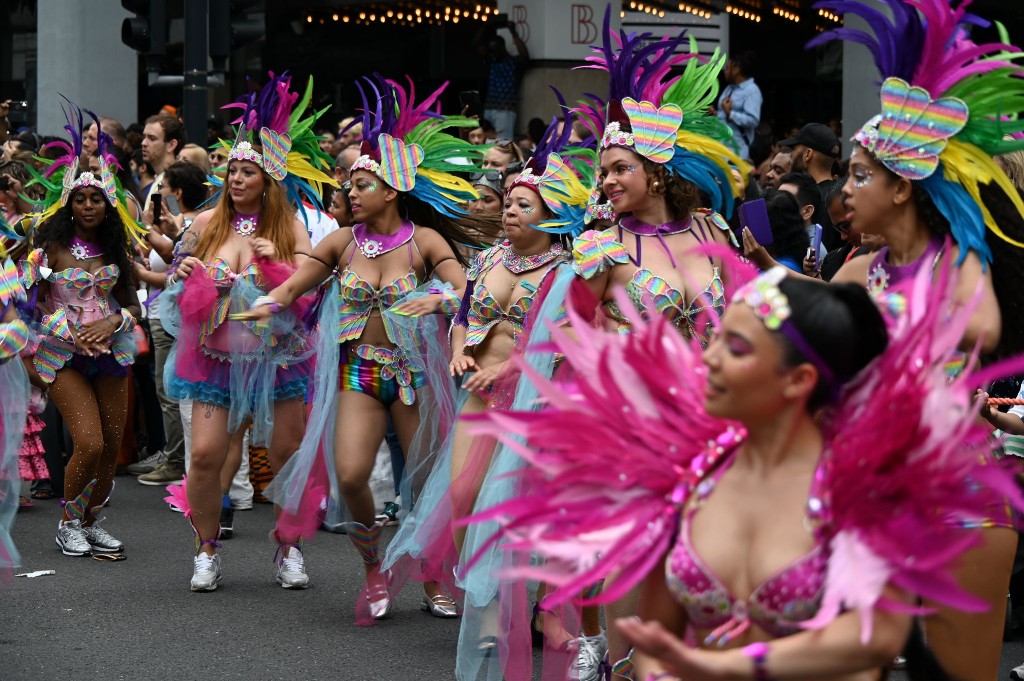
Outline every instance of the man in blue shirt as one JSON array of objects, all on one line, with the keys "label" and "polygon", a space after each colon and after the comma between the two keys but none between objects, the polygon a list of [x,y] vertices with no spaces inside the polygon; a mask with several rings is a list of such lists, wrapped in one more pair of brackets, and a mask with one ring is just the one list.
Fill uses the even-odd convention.
[{"label": "man in blue shirt", "polygon": [[736,143],[738,156],[749,161],[749,146],[753,143],[756,129],[760,122],[762,95],[753,78],[749,76],[752,60],[752,53],[746,53],[729,59],[723,72],[727,82],[718,102],[717,116],[733,130],[733,138]]}]

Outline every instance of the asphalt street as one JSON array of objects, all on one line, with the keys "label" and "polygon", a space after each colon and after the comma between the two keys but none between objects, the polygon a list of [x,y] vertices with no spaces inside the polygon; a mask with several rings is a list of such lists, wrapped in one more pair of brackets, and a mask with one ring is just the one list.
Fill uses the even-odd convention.
[{"label": "asphalt street", "polygon": [[[126,545],[127,561],[113,562],[63,556],[53,541],[60,508],[57,501],[35,501],[35,507],[17,514],[13,535],[23,561],[16,573],[55,569],[56,575],[14,579],[0,589],[0,680],[15,681],[62,679],[247,679],[406,681],[453,678],[458,620],[437,620],[419,609],[421,590],[412,584],[399,595],[394,616],[369,628],[353,626],[353,605],[361,586],[362,564],[345,536],[322,532],[306,545],[305,555],[312,586],[303,591],[287,591],[275,584],[274,543],[268,538],[273,525],[271,508],[264,504],[235,515],[235,536],[221,548],[224,579],[216,592],[196,594],[188,590],[192,569],[192,532],[186,520],[163,504],[164,488],[140,486],[132,477],[121,476],[104,525]],[[1024,646],[1019,637],[1004,645],[999,680],[1008,680],[1010,669],[1024,661]],[[890,678],[905,680],[899,672]]]},{"label": "asphalt street", "polygon": [[214,593],[192,593],[188,587],[192,572],[193,539],[189,522],[162,502],[164,488],[140,486],[133,477],[119,476],[104,526],[126,545],[127,560],[113,563],[63,555],[53,541],[60,508],[57,501],[35,501],[35,507],[18,513],[13,534],[23,563],[14,573],[53,569],[56,575],[14,579],[0,591],[0,680],[13,681],[56,679],[310,679],[395,681],[454,678],[454,657],[459,621],[435,619],[419,609],[421,590],[412,584],[399,596],[393,617],[370,628],[353,626],[353,606],[362,583],[362,563],[346,536],[322,532],[305,546],[310,587],[304,591],[286,590],[275,584],[274,544],[268,536],[273,526],[272,507],[258,503],[252,511],[235,512],[235,537],[222,543],[223,581]]}]

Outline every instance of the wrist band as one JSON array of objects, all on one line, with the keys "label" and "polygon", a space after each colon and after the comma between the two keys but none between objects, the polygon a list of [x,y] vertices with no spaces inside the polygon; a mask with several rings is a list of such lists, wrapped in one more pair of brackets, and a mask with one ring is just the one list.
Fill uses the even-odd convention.
[{"label": "wrist band", "polygon": [[115,329],[115,333],[127,330],[131,330],[135,324],[135,318],[127,309],[121,308],[120,313],[122,320],[120,325]]},{"label": "wrist band", "polygon": [[249,309],[254,309],[261,306],[266,305],[270,306],[271,312],[275,314],[279,312],[281,308],[281,304],[272,297],[268,295],[264,295],[256,298],[251,305]]},{"label": "wrist band", "polygon": [[755,681],[771,681],[771,677],[768,675],[766,658],[770,650],[770,645],[765,642],[755,642],[744,647],[741,651],[742,654],[752,660],[754,676]]}]

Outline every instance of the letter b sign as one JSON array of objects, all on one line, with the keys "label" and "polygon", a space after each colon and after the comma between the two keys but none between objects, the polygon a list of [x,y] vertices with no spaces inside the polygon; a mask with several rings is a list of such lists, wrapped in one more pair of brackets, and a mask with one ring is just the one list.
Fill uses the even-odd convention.
[{"label": "letter b sign", "polygon": [[593,20],[594,18],[594,11],[592,6],[584,4],[573,4],[571,7],[571,42],[574,44],[591,44],[597,39],[598,35],[597,27]]}]

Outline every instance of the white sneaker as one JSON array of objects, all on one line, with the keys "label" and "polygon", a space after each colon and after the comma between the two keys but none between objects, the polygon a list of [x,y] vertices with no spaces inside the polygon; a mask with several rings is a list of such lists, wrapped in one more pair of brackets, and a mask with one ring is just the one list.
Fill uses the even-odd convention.
[{"label": "white sneaker", "polygon": [[86,534],[81,525],[81,520],[75,519],[59,523],[55,540],[64,555],[75,556],[89,555],[92,550]]},{"label": "white sneaker", "polygon": [[106,530],[100,526],[100,520],[96,520],[92,526],[82,528],[88,542],[93,552],[102,553],[117,553],[123,551],[124,547],[123,543],[115,538]]},{"label": "white sneaker", "polygon": [[284,589],[307,589],[309,579],[304,569],[304,561],[302,553],[296,546],[282,545],[279,549],[281,555],[278,561],[278,568],[276,580]]},{"label": "white sneaker", "polygon": [[604,661],[607,651],[607,637],[603,634],[593,637],[579,637],[576,641],[578,650],[576,659],[570,669],[569,679],[576,681],[601,681]]},{"label": "white sneaker", "polygon": [[221,562],[218,554],[211,555],[204,553],[199,553],[194,559],[194,572],[191,582],[191,590],[195,592],[215,591],[222,576],[221,571]]}]

